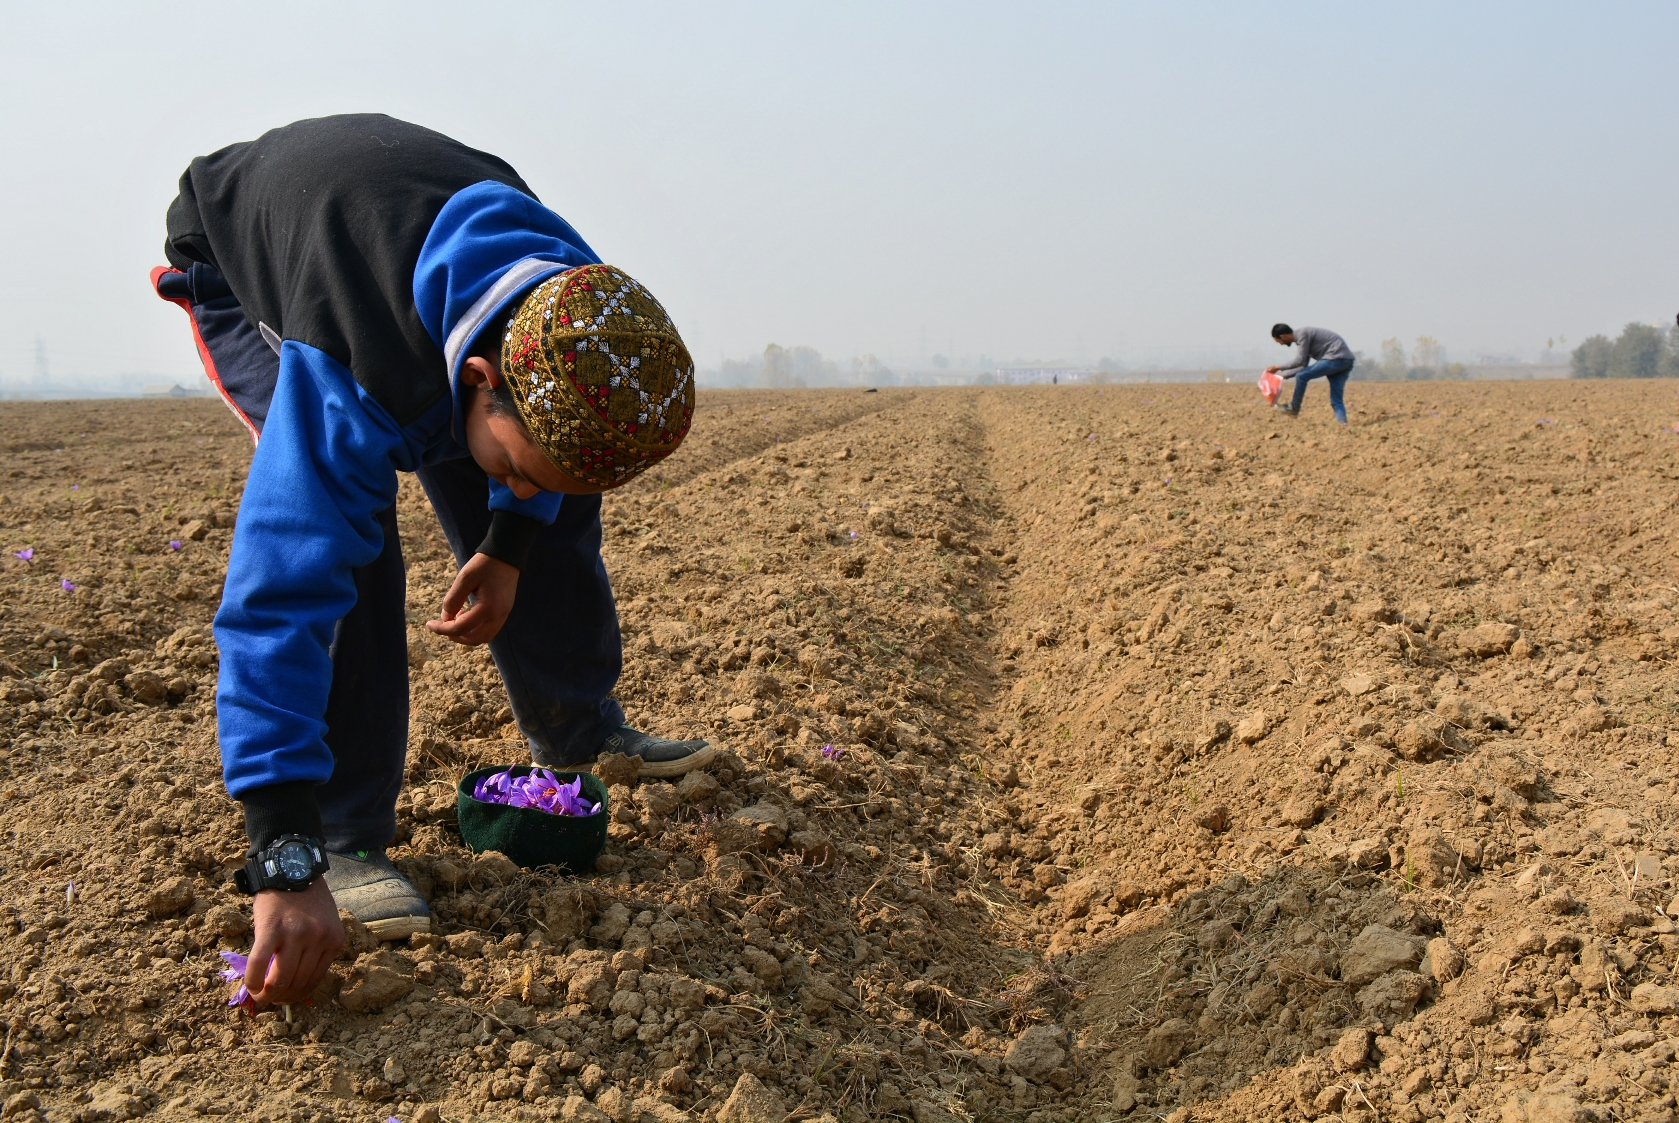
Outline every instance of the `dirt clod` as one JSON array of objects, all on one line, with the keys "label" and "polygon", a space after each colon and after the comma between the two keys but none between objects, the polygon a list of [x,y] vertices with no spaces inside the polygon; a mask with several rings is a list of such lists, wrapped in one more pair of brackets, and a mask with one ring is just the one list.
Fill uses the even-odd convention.
[{"label": "dirt clod", "polygon": [[1038,1025],[1027,1028],[1011,1042],[1002,1061],[1009,1070],[1035,1083],[1043,1083],[1053,1072],[1061,1067],[1066,1055],[1061,1043],[1062,1031],[1055,1025]]},{"label": "dirt clod", "polygon": [[1330,1061],[1339,1072],[1352,1072],[1364,1065],[1369,1058],[1372,1035],[1368,1028],[1360,1026],[1347,1029],[1341,1034],[1329,1056]]},{"label": "dirt clod", "polygon": [[338,996],[338,1003],[351,1013],[373,1013],[384,1009],[410,992],[416,984],[412,978],[387,965],[366,961],[369,957],[365,956],[350,971]]},{"label": "dirt clod", "polygon": [[1398,968],[1415,966],[1420,960],[1423,949],[1418,940],[1378,924],[1372,924],[1362,930],[1341,956],[1340,973],[1343,983],[1351,987],[1360,987]]},{"label": "dirt clod", "polygon": [[145,909],[151,916],[160,918],[175,914],[189,907],[193,902],[195,895],[193,886],[190,880],[183,876],[177,876],[168,879],[153,888],[145,897]]},{"label": "dirt clod", "polygon": [[609,788],[619,785],[633,785],[638,777],[641,763],[640,758],[618,753],[609,752],[600,754],[593,766],[593,773]]},{"label": "dirt clod", "polygon": [[728,1097],[717,1111],[718,1123],[781,1123],[787,1113],[785,1102],[780,1096],[765,1086],[756,1076],[748,1072],[740,1075]]}]

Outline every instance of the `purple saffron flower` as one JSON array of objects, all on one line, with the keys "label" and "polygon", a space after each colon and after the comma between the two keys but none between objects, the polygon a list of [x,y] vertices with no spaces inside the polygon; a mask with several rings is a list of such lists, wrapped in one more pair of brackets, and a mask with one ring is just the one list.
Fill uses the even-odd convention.
[{"label": "purple saffron flower", "polygon": [[170,540],[168,546],[171,551],[178,551],[183,548],[183,543],[179,540]]},{"label": "purple saffron flower", "polygon": [[509,801],[512,806],[535,808],[551,813],[558,785],[557,778],[551,779],[540,768],[521,777],[511,780],[511,797]]},{"label": "purple saffron flower", "polygon": [[556,797],[561,813],[574,816],[586,816],[596,814],[599,810],[599,805],[582,798],[580,777],[567,784],[560,785]]},{"label": "purple saffron flower", "polygon": [[14,552],[14,556],[28,564],[32,565],[35,553],[32,547],[26,547]]},{"label": "purple saffron flower", "polygon": [[858,531],[853,530],[849,532],[849,538],[855,539],[858,535]]},{"label": "purple saffron flower", "polygon": [[475,786],[473,797],[480,802],[495,803],[509,803],[509,778],[506,772],[497,772],[480,779]]},{"label": "purple saffron flower", "polygon": [[509,801],[512,805],[532,807],[550,814],[585,816],[594,814],[599,808],[581,797],[581,777],[569,782],[561,782],[556,774],[549,770],[538,768],[524,776],[511,781],[513,793]]},{"label": "purple saffron flower", "polygon": [[820,751],[821,756],[826,760],[836,763],[846,750],[842,747],[837,747],[832,744],[825,744]]},{"label": "purple saffron flower", "polygon": [[479,780],[473,788],[473,798],[480,802],[536,809],[549,814],[583,816],[597,814],[599,806],[581,797],[582,786],[580,776],[569,783],[562,782],[552,770],[536,768],[522,776],[513,776],[507,771],[493,773]]},{"label": "purple saffron flower", "polygon": [[61,579],[61,588],[65,591],[72,592],[78,587],[67,579]]},{"label": "purple saffron flower", "polygon": [[229,967],[219,972],[220,977],[229,982],[238,980],[239,984],[228,1002],[228,1007],[244,1007],[248,1012],[254,1010],[254,1001],[243,981],[248,968],[248,957],[238,953],[224,950],[219,953]]},{"label": "purple saffron flower", "polygon": [[546,809],[541,805],[546,791],[543,783],[532,773],[522,777],[508,779],[509,792],[507,802],[512,807]]}]

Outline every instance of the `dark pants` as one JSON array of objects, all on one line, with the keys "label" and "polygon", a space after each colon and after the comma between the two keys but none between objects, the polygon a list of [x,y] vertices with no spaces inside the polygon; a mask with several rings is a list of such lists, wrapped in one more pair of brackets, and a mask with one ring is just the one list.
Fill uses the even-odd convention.
[{"label": "dark pants", "polygon": [[[609,733],[623,723],[623,711],[611,696],[622,667],[621,635],[610,584],[601,555],[600,496],[567,496],[553,525],[540,532],[521,574],[514,607],[489,649],[507,691],[516,722],[537,764],[561,766],[591,757]],[[395,834],[395,801],[402,784],[409,717],[406,580],[395,509],[380,513],[385,545],[378,559],[354,571],[358,602],[337,625],[331,649],[334,672],[325,721],[335,772],[316,792],[330,849],[338,851],[381,850]],[[259,433],[278,373],[278,359],[237,309],[219,276],[196,265],[192,274],[170,274],[156,280],[159,291],[192,313],[210,379],[254,434]],[[417,473],[459,565],[469,560],[489,530],[488,478],[473,460],[463,457],[423,468]]]},{"label": "dark pants", "polygon": [[1297,414],[1301,407],[1306,391],[1306,383],[1314,378],[1322,377],[1328,380],[1331,406],[1337,420],[1344,425],[1347,421],[1343,397],[1344,387],[1355,364],[1350,358],[1324,361],[1309,365],[1293,377],[1295,383],[1292,400],[1292,408]]}]

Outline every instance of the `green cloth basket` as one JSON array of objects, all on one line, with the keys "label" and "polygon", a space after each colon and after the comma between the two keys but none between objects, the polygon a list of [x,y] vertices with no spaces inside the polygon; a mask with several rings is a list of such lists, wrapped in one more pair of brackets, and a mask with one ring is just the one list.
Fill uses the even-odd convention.
[{"label": "green cloth basket", "polygon": [[516,778],[533,772],[532,766],[489,766],[465,775],[458,786],[458,825],[465,843],[473,852],[498,851],[523,868],[554,865],[574,874],[589,873],[606,844],[608,820],[608,794],[605,785],[591,773],[552,770],[564,783],[581,776],[583,797],[599,805],[598,813],[585,817],[550,814],[541,810],[480,802],[471,795],[479,779],[504,770]]}]

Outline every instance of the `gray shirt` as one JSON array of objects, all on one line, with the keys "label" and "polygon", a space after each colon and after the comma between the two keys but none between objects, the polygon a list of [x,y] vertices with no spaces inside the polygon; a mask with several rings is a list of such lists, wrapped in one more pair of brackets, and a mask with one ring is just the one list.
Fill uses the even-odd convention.
[{"label": "gray shirt", "polygon": [[1333,331],[1308,326],[1295,329],[1295,342],[1299,349],[1297,354],[1287,363],[1279,366],[1278,373],[1297,372],[1312,362],[1331,360],[1353,360],[1355,356],[1342,337]]}]

